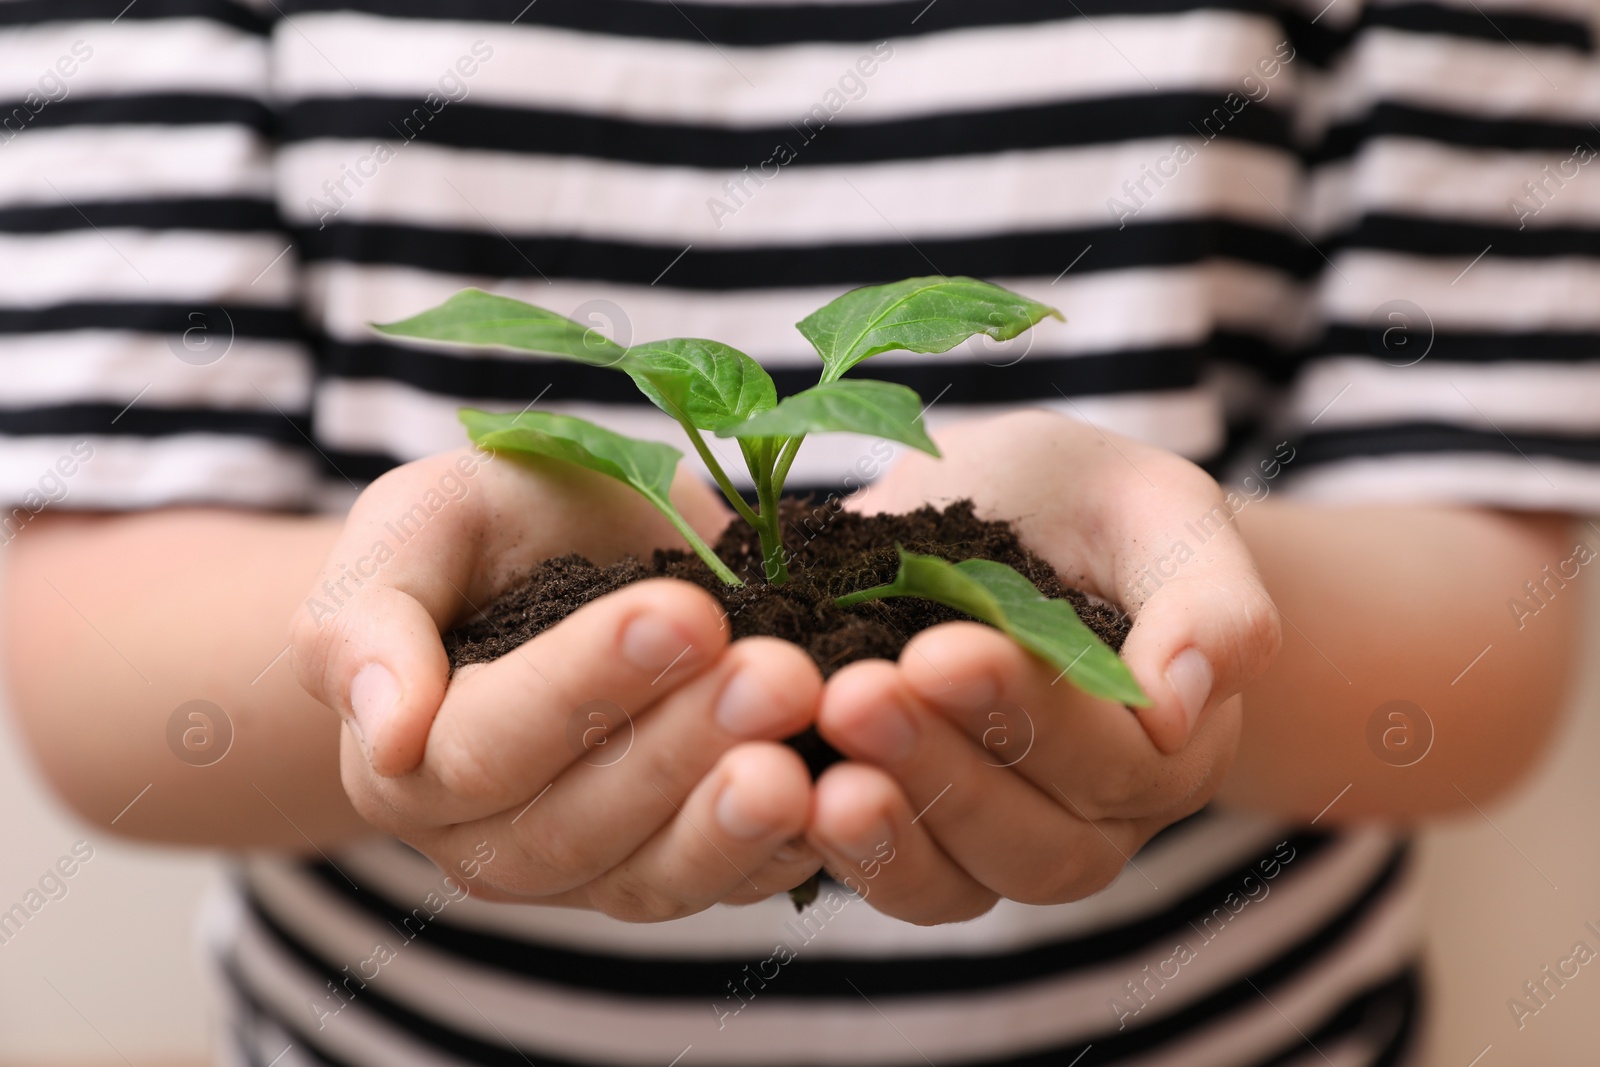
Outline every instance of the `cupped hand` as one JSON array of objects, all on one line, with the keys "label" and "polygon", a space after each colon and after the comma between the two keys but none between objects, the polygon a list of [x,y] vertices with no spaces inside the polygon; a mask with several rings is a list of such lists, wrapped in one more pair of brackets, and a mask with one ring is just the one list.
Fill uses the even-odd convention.
[{"label": "cupped hand", "polygon": [[937,436],[946,459],[908,458],[853,506],[865,511],[899,511],[971,497],[983,517],[1014,520],[1024,542],[1050,562],[1067,583],[1116,603],[1135,617],[1121,654],[1152,703],[1139,710],[1088,697],[998,631],[974,622],[951,622],[917,634],[896,662],[866,661],[842,669],[827,685],[818,721],[820,734],[848,757],[817,781],[807,840],[824,856],[827,868],[884,913],[925,925],[984,914],[1000,897],[1034,905],[1081,899],[1111,883],[1155,832],[1202,807],[1223,781],[1236,749],[1242,721],[1240,691],[1268,667],[1281,643],[1279,619],[1214,480],[1172,453],[1046,412],[1027,412],[963,424]]},{"label": "cupped hand", "polygon": [[[813,723],[823,689],[819,673],[799,648],[770,638],[730,642],[727,622],[712,596],[690,583],[661,579],[638,582],[599,598],[493,663],[450,671],[440,633],[488,604],[540,560],[577,551],[599,563],[681,542],[664,518],[618,482],[553,461],[515,459],[463,450],[408,464],[381,477],[361,495],[292,629],[294,660],[300,683],[350,724],[341,753],[342,782],[357,810],[374,826],[411,844],[487,899],[588,907],[630,921],[656,921],[773,895],[807,879],[821,861],[801,843],[812,787],[802,760],[778,741]],[[675,503],[702,534],[714,535],[728,516],[709,490],[685,475],[674,488]]]}]

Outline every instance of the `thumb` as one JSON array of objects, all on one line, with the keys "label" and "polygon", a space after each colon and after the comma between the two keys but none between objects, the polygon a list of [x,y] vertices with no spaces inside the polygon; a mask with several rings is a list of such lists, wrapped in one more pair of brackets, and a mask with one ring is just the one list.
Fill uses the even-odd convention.
[{"label": "thumb", "polygon": [[[506,581],[542,560],[581,547],[587,556],[604,561],[675,541],[675,532],[658,511],[619,482],[556,460],[546,464],[492,462],[474,449],[463,449],[411,462],[386,473],[360,494],[311,591],[294,620],[291,637],[297,678],[309,694],[341,714],[361,742],[372,769],[384,778],[408,774],[419,766],[450,675],[441,635],[465,609],[487,601]],[[674,496],[701,530],[714,531],[726,520],[707,489],[680,470]]]},{"label": "thumb", "polygon": [[400,776],[413,770],[421,763],[431,725],[443,699],[450,668],[435,619],[419,602],[399,589],[371,584],[335,608],[313,596],[298,614],[292,640],[296,672],[304,689],[340,713],[363,748],[374,771],[384,777]]},{"label": "thumb", "polygon": [[362,745],[374,772],[387,778],[409,773],[421,763],[430,726],[442,702],[450,670],[440,631],[467,605],[466,597],[481,585],[475,578],[490,488],[486,483],[495,473],[462,450],[424,459],[387,472],[361,494],[292,623],[290,637],[297,680],[311,696],[339,712]]},{"label": "thumb", "polygon": [[1159,751],[1171,755],[1184,747],[1205,715],[1223,701],[1235,695],[1265,672],[1281,646],[1280,616],[1247,558],[1230,563],[1194,560],[1187,565],[1195,574],[1181,573],[1161,585],[1140,607],[1121,654],[1153,704],[1136,710],[1141,724]]}]

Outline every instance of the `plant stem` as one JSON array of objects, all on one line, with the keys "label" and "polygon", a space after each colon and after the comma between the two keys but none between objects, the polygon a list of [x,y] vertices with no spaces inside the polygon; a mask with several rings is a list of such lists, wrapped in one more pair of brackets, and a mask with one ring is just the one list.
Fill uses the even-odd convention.
[{"label": "plant stem", "polygon": [[762,547],[764,575],[769,584],[783,584],[789,577],[782,540],[778,501],[777,480],[769,474],[758,479],[758,493],[760,508],[759,520],[756,525]]},{"label": "plant stem", "polygon": [[[678,420],[701,458],[710,471],[719,488],[738,514],[753,526],[759,527],[760,523],[759,517],[742,498],[696,428],[681,416]],[[756,471],[752,469],[752,475],[757,475]]]},{"label": "plant stem", "polygon": [[784,444],[774,468],[773,480],[780,495],[791,466],[804,439],[804,435],[789,438]]},{"label": "plant stem", "polygon": [[665,515],[693,550],[719,578],[729,585],[740,586],[744,584],[687,522],[670,504],[661,500],[653,495],[646,497]]}]

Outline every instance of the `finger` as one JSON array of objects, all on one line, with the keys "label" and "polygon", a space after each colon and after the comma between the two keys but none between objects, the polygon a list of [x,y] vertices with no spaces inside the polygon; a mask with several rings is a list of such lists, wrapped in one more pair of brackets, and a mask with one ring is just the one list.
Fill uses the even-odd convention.
[{"label": "finger", "polygon": [[360,604],[335,619],[320,645],[330,652],[306,660],[326,659],[325,666],[308,668],[338,679],[330,687],[332,706],[339,712],[358,744],[355,750],[377,775],[394,776],[411,771],[420,761],[432,716],[444,697],[450,667],[435,621],[426,608],[414,598],[393,588],[375,587],[360,594]]},{"label": "finger", "polygon": [[[587,885],[590,906],[612,917],[633,922],[665,921],[701,911],[739,891],[763,898],[784,891],[805,878],[772,866],[774,858],[805,825],[811,798],[811,781],[803,760],[793,750],[775,742],[750,742],[729,750],[675,811],[669,823],[626,860]],[[756,874],[777,879],[764,884],[756,880]]]},{"label": "finger", "polygon": [[979,884],[1008,898],[1028,903],[1057,903],[1083,897],[1111,882],[1138,840],[1119,822],[1096,827],[1065,803],[1060,789],[1043,790],[994,760],[991,754],[908,689],[899,671],[889,664],[868,662],[842,670],[830,681],[819,718],[819,731],[850,758],[871,761],[898,782],[919,823],[946,854]]},{"label": "finger", "polygon": [[443,698],[450,667],[438,634],[474,601],[489,597],[480,562],[484,544],[510,532],[487,530],[496,514],[496,499],[550,498],[558,482],[539,483],[480,450],[460,450],[409,463],[383,474],[357,500],[291,629],[294,669],[303,689],[348,719],[379,774],[402,774],[419,764],[430,721]]},{"label": "finger", "polygon": [[403,778],[387,779],[345,765],[379,802],[371,815],[354,796],[364,816],[407,824],[436,825],[481,818],[529,800],[569,766],[590,757],[591,719],[615,730],[634,730],[644,711],[717,660],[729,639],[717,604],[704,589],[668,578],[635,582],[592,602],[501,659],[462,671],[448,690],[432,724],[421,767]]},{"label": "finger", "polygon": [[[785,892],[806,882],[820,869],[823,858],[805,839],[803,832],[792,837],[775,850],[765,865],[750,873],[748,882],[741,881],[720,903],[735,905],[746,905],[769,899],[780,891]],[[535,904],[550,906],[593,909],[587,885],[552,894],[537,894],[513,892],[491,886],[481,879],[467,884],[472,895],[491,902]],[[450,869],[452,862],[477,876],[487,864],[473,861],[488,848],[490,856],[498,856],[486,838],[480,841],[472,858],[458,858],[461,841],[450,842],[448,853],[434,848],[424,848],[425,852],[443,869]]]},{"label": "finger", "polygon": [[1070,788],[1091,819],[1139,817],[1161,812],[1184,814],[1197,809],[1205,798],[1201,791],[1214,784],[1230,755],[1237,724],[1229,715],[1208,722],[1200,737],[1172,756],[1160,753],[1128,708],[1081,694],[1057,671],[990,626],[956,621],[918,633],[901,656],[899,667],[908,690],[985,750],[984,761],[1011,769],[1057,803],[1056,787]]},{"label": "finger", "polygon": [[714,668],[670,694],[638,720],[633,751],[613,764],[580,761],[558,778],[548,797],[534,810],[541,818],[525,835],[586,824],[587,852],[593,857],[585,881],[622,862],[679,810],[725,752],[744,741],[776,741],[800,732],[814,722],[823,687],[821,675],[811,658],[797,646],[775,638],[757,637],[735,642]]},{"label": "finger", "polygon": [[821,869],[824,857],[799,834],[792,838],[776,851],[767,865],[749,875],[757,888],[752,889],[747,883],[738,886],[721,902],[732,905],[745,905],[759,902],[776,894],[764,887],[783,886],[784,893],[802,885]]},{"label": "finger", "polygon": [[[402,514],[407,500],[424,496],[438,477],[459,478],[448,463],[426,461],[391,471],[372,485],[351,515],[304,603],[294,615],[290,636],[294,672],[306,692],[343,715],[362,744],[377,746],[371,751],[381,773],[399,773],[417,764],[429,721],[442,698],[450,666],[438,634],[439,621],[459,609],[459,598],[421,595],[409,581],[405,590],[395,584],[421,545],[405,545],[396,534],[379,530],[378,512]],[[424,506],[424,526],[405,529],[428,544],[443,579],[440,588],[467,581],[468,557],[451,546],[448,531],[471,522],[461,513],[474,507],[467,493],[434,522]],[[411,729],[395,729],[391,722],[409,724]]]},{"label": "finger", "polygon": [[1120,653],[1153,703],[1136,711],[1151,740],[1164,753],[1176,753],[1193,737],[1200,721],[1226,699],[1236,695],[1265,671],[1282,645],[1280,617],[1233,528],[1226,528],[1215,540],[1238,542],[1238,554],[1220,549],[1216,557],[1165,583],[1143,603]]},{"label": "finger", "polygon": [[496,872],[504,887],[541,895],[565,891],[589,881],[620,864],[668,823],[723,753],[745,739],[775,740],[794,734],[813,721],[822,686],[820,674],[806,653],[789,643],[770,638],[753,638],[737,642],[713,667],[671,692],[635,719],[631,739],[618,741],[626,746],[595,761],[578,760],[530,801],[499,809],[488,818],[451,827],[446,833],[463,849],[472,840],[487,837],[516,859]]},{"label": "finger", "polygon": [[808,839],[827,861],[827,868],[837,880],[881,912],[907,922],[925,925],[968,920],[988,912],[998,899],[996,893],[977,882],[938,846],[911,808],[901,787],[886,773],[874,767],[847,762],[831,766],[817,782]]}]

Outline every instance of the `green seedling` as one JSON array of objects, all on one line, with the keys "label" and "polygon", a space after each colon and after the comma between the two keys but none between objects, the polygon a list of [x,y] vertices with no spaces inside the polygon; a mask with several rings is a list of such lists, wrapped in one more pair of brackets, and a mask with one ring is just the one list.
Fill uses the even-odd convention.
[{"label": "green seedling", "polygon": [[[647,398],[678,422],[733,509],[759,533],[765,581],[778,585],[789,577],[778,508],[784,483],[804,438],[815,432],[852,432],[891,440],[939,456],[922,420],[923,402],[915,391],[899,384],[843,377],[858,363],[887,351],[940,354],[977,335],[1009,341],[1058,311],[1000,287],[971,278],[935,276],[852,290],[805,318],[796,326],[818,353],[823,366],[817,385],[779,400],[772,378],[752,357],[716,340],[677,338],[621,347],[591,328],[548,310],[476,289],[463,290],[429,312],[375,328],[388,335],[438,342],[499,347],[565,358],[626,373]],[[893,583],[840,597],[836,603],[845,609],[872,599],[908,595],[933,600],[996,626],[1061,671],[1075,686],[1092,695],[1128,704],[1149,703],[1123,662],[1080,621],[1067,601],[1046,599],[1027,578],[1001,563],[972,560],[958,564],[902,551],[900,572]],[[562,459],[629,484],[672,522],[693,551],[727,584],[744,584],[677,512],[669,489],[683,452],[667,444],[630,438],[576,417],[534,410],[508,415],[465,408],[459,414],[471,438],[484,448]],[[703,434],[736,441],[756,492],[753,507],[742,498]]]}]

